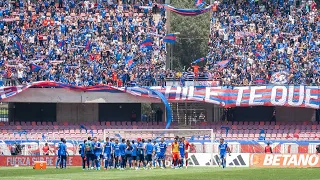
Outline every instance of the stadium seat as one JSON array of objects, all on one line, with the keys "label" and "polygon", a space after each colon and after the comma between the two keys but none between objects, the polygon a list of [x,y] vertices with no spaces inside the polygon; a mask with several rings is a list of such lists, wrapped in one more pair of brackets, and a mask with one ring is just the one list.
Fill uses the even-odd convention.
[{"label": "stadium seat", "polygon": [[47,126],[53,126],[52,122],[48,121],[50,122],[46,122]]},{"label": "stadium seat", "polygon": [[266,139],[270,139],[271,138],[271,134],[269,133],[267,134],[266,135]]},{"label": "stadium seat", "polygon": [[108,121],[106,121],[105,124],[107,126],[111,126],[111,123]]},{"label": "stadium seat", "polygon": [[281,132],[286,134],[289,133],[289,129],[285,129]]},{"label": "stadium seat", "polygon": [[277,134],[276,135],[277,140],[278,139],[282,139],[282,137],[283,135],[279,133]]},{"label": "stadium seat", "polygon": [[[292,122],[278,123],[281,125],[268,125],[267,123],[259,122],[255,122],[247,123],[243,122],[234,123],[229,122],[223,124],[230,124],[230,128],[227,137],[228,138],[236,140],[249,139],[259,140],[261,129],[265,129],[266,139],[273,140],[271,139],[283,140],[287,139],[292,140],[317,140],[320,136],[318,132],[319,125],[312,123],[301,122],[301,123]],[[43,121],[35,126],[30,124],[35,124],[29,122],[29,127],[27,122],[22,121],[20,127],[16,122],[12,125],[0,126],[0,132],[3,137],[8,136],[9,139],[20,139],[13,134],[18,131],[26,130],[28,134],[28,139],[33,140],[42,140],[42,134],[45,134],[46,139],[54,140],[54,138],[67,137],[71,137],[75,139],[81,139],[80,137],[84,136],[84,137],[88,136],[84,131],[79,129],[80,124],[72,124],[68,123],[68,126],[63,125],[49,126],[50,122]],[[92,126],[87,126],[89,130],[93,130],[95,135],[103,137],[103,129],[164,129],[166,122],[157,123],[155,122],[132,122],[120,121],[118,122],[113,122],[113,126],[111,126],[111,122],[101,122],[97,127],[94,122]],[[202,122],[189,127],[193,129],[213,129],[216,134],[220,134],[225,138],[226,130],[220,128],[219,123],[211,122]],[[171,127],[171,129],[180,128],[177,122],[173,122]],[[136,133],[130,133],[132,136]],[[242,124],[249,124],[247,125],[240,125]]]},{"label": "stadium seat", "polygon": [[299,139],[300,137],[298,133],[294,133],[293,136],[295,138]]},{"label": "stadium seat", "polygon": [[232,139],[238,139],[238,135],[239,134],[236,133],[232,134]]},{"label": "stadium seat", "polygon": [[238,135],[238,139],[244,139],[244,134],[243,133],[239,133]]},{"label": "stadium seat", "polygon": [[278,127],[279,130],[284,130],[287,126],[288,125],[279,125],[279,129]]},{"label": "stadium seat", "polygon": [[222,124],[222,126],[228,126],[228,121],[223,121]]}]

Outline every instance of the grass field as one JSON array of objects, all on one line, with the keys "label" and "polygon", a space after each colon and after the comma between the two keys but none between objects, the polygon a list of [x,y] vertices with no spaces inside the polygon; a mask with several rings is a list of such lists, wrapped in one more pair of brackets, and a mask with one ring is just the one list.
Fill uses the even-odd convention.
[{"label": "grass field", "polygon": [[190,167],[187,169],[165,169],[141,170],[137,171],[133,170],[127,170],[123,171],[115,170],[103,171],[105,170],[97,171],[92,170],[88,171],[84,171],[78,167],[74,167],[62,170],[58,169],[50,168],[46,170],[34,170],[31,168],[27,168],[23,167],[15,168],[0,167],[0,179],[3,180],[76,180],[107,180],[111,179],[126,180],[209,180],[213,179],[222,180],[285,180],[320,180],[320,169],[316,168],[309,168],[299,169],[290,168],[264,169],[242,168],[229,168],[225,169],[217,168],[194,168]]}]

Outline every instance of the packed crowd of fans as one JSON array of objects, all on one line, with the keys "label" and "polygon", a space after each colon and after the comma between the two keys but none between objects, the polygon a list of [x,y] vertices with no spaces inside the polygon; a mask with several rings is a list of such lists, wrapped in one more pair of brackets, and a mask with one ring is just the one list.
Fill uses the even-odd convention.
[{"label": "packed crowd of fans", "polygon": [[221,80],[222,85],[249,85],[273,83],[294,84],[320,85],[320,50],[320,14],[317,10],[315,1],[285,0],[265,0],[259,1],[250,0],[246,1],[237,1],[237,3],[228,3],[228,1],[222,1],[217,9],[213,14],[212,19],[209,47],[209,67],[203,70],[207,75]]},{"label": "packed crowd of fans", "polygon": [[[80,86],[87,86],[99,84],[111,84],[121,86],[128,83],[135,82],[152,83],[152,79],[159,78],[163,73],[162,68],[165,63],[165,46],[162,39],[166,31],[166,19],[164,9],[158,9],[156,3],[162,2],[142,0],[141,1],[123,0],[94,1],[74,0],[69,1],[63,0],[15,1],[4,0],[0,2],[0,58],[1,78],[4,85],[13,85],[39,81],[55,81]],[[153,39],[153,50],[138,47],[146,38]]]},{"label": "packed crowd of fans", "polygon": [[[165,81],[171,79],[178,80],[180,84],[184,85],[186,80],[214,80],[216,85],[250,85],[274,83],[320,85],[320,60],[319,56],[320,42],[320,16],[314,1],[290,0],[257,1],[252,0],[242,1],[226,0],[214,3],[211,24],[211,30],[206,67],[200,67],[195,63],[183,73],[164,69],[166,60],[166,49],[163,41],[166,31],[166,14],[164,8],[158,8],[156,4],[164,2],[141,0],[142,1],[122,0],[90,1],[78,0],[12,1],[6,0],[0,2],[0,78],[3,85],[9,85],[24,84],[37,81],[53,81],[80,86],[89,86],[99,84],[111,84],[119,86],[128,85],[165,85]],[[141,49],[140,44],[147,38],[153,39],[153,50]]]}]

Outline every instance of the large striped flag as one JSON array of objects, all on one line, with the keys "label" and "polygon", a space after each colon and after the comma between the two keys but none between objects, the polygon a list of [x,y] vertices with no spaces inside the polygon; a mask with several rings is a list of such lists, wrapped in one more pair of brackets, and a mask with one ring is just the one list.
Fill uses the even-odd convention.
[{"label": "large striped flag", "polygon": [[140,44],[140,49],[147,48],[145,49],[151,50],[152,49],[153,41],[151,39],[147,39]]},{"label": "large striped flag", "polygon": [[23,50],[24,52],[23,47],[19,39],[17,39],[15,43],[17,48],[19,51],[22,56],[23,54]]},{"label": "large striped flag", "polygon": [[176,36],[173,34],[167,34],[164,38],[164,42],[167,43],[169,43],[174,44],[176,41]]},{"label": "large striped flag", "polygon": [[218,65],[222,67],[224,67],[230,62],[230,58],[229,60],[225,60],[223,61],[217,62],[217,66]]},{"label": "large striped flag", "polygon": [[125,58],[126,63],[128,66],[129,67],[133,64],[134,60],[133,62],[133,57],[131,56],[126,56],[126,60]]},{"label": "large striped flag", "polygon": [[206,59],[206,57],[201,57],[203,58],[200,58],[192,62],[194,64],[205,61]]},{"label": "large striped flag", "polygon": [[19,38],[15,41],[15,45],[16,47],[19,51],[22,59],[25,60],[26,60],[26,58],[24,54],[24,50]]},{"label": "large striped flag", "polygon": [[31,66],[30,67],[32,72],[36,72],[42,69],[42,67],[37,65],[33,63],[29,65]]},{"label": "large striped flag", "polygon": [[91,43],[89,39],[86,40],[84,45],[86,50],[89,51],[91,51],[92,47]]},{"label": "large striped flag", "polygon": [[139,6],[140,9],[145,9],[150,10],[154,7],[150,6]]},{"label": "large striped flag", "polygon": [[182,9],[176,8],[172,6],[165,4],[162,5],[158,4],[158,7],[162,7],[166,9],[167,10],[171,11],[180,15],[187,16],[196,16],[210,11],[212,6],[213,5],[210,5],[204,8],[194,9]]},{"label": "large striped flag", "polygon": [[260,60],[264,59],[263,58],[260,53],[255,50],[252,51],[256,57]]},{"label": "large striped flag", "polygon": [[202,0],[195,0],[195,6],[199,7],[197,8],[202,8],[205,4],[206,3]]},{"label": "large striped flag", "polygon": [[133,62],[129,65],[129,69],[132,69],[136,64],[136,62],[135,61],[131,61]]},{"label": "large striped flag", "polygon": [[58,44],[58,45],[60,48],[61,50],[65,45],[65,40],[61,40]]}]

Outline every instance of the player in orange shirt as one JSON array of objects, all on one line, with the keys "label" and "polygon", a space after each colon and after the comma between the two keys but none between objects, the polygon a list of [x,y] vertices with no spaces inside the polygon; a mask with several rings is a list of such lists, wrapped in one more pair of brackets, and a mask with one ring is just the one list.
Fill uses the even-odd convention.
[{"label": "player in orange shirt", "polygon": [[174,167],[177,167],[178,166],[178,162],[180,158],[179,146],[178,139],[179,138],[175,138],[173,143],[172,144],[172,151],[173,163]]},{"label": "player in orange shirt", "polygon": [[186,168],[188,167],[188,163],[189,157],[188,159],[188,154],[190,150],[190,145],[188,141],[184,139],[186,138],[184,137],[182,137],[182,141],[184,142],[185,148],[185,154]]}]

